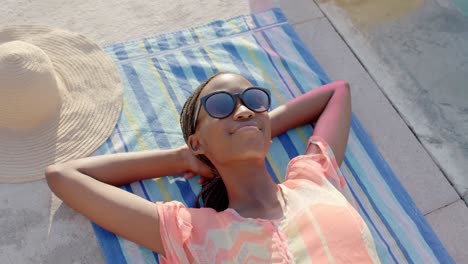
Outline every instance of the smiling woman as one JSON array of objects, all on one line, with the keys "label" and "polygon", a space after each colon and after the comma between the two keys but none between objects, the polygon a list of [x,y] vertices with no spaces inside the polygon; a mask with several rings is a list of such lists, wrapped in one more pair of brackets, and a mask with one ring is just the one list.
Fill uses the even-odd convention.
[{"label": "smiling woman", "polygon": [[[197,88],[185,104],[181,114],[181,125],[184,138],[197,157],[213,170],[215,178],[203,184],[201,194],[205,207],[211,207],[219,211],[225,210],[229,205],[229,201],[236,201],[235,197],[228,197],[225,185],[226,177],[221,178],[219,170],[227,166],[227,174],[231,171],[238,172],[240,168],[234,171],[232,166],[237,166],[234,161],[242,157],[238,157],[243,154],[245,160],[250,153],[251,158],[264,158],[271,143],[270,124],[267,111],[271,105],[270,93],[267,89],[256,87],[239,75],[221,72],[215,75]],[[258,129],[247,135],[238,130],[247,126],[252,126]],[[234,176],[235,184],[242,184],[242,179]],[[265,167],[258,172],[264,175],[268,175]],[[231,192],[233,196],[238,196],[243,194]],[[270,185],[275,184],[270,180]],[[232,119],[228,117],[232,114]]]},{"label": "smiling woman", "polygon": [[[258,263],[309,263],[313,260],[317,262],[356,263],[378,263],[379,261],[371,234],[365,223],[353,206],[354,202],[339,167],[343,159],[350,126],[350,89],[346,82],[338,81],[317,88],[269,112],[271,99],[268,89],[255,86],[239,74],[221,72],[214,75],[198,87],[184,105],[180,120],[186,146],[177,149],[124,153],[87,158],[49,167],[46,174],[49,186],[67,204],[108,230],[160,253],[162,263],[204,263],[245,262],[253,260]],[[188,208],[178,201],[152,203],[113,186],[153,177],[176,174],[185,173],[188,178],[198,174],[202,176],[202,208]],[[265,159],[273,138],[289,129],[315,121],[315,127],[304,154],[296,157],[289,162],[284,183],[276,184],[268,174]]]}]

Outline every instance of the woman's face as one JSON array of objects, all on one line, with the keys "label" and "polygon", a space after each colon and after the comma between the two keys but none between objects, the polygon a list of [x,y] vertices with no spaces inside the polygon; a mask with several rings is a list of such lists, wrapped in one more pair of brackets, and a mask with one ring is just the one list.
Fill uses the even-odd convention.
[{"label": "woman's face", "polygon": [[[202,106],[200,109],[197,122],[197,128],[195,133],[189,137],[189,143],[196,154],[203,154],[216,166],[217,164],[222,165],[234,161],[238,161],[256,159],[264,159],[271,144],[271,130],[268,112],[257,113],[251,110],[241,103],[240,98],[238,98],[236,107],[231,115],[223,119],[217,119],[210,116]],[[218,91],[225,91],[231,93],[240,93],[253,85],[240,75],[226,73],[215,77],[204,87],[199,97],[197,104],[200,104],[200,98],[211,93]]]}]

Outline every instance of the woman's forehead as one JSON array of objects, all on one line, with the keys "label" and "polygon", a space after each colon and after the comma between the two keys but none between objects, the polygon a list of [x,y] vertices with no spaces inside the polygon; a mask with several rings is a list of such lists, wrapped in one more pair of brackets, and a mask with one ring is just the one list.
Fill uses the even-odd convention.
[{"label": "woman's forehead", "polygon": [[253,85],[241,75],[229,73],[225,73],[217,76],[208,83],[201,92],[200,97],[216,91],[227,91],[233,93],[240,92],[247,88]]}]

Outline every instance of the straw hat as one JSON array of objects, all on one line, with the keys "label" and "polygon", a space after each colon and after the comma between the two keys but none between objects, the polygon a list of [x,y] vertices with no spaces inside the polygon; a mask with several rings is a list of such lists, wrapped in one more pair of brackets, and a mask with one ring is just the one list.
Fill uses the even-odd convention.
[{"label": "straw hat", "polygon": [[7,26],[0,29],[0,183],[14,183],[31,181],[43,178],[45,169],[49,165],[87,156],[97,149],[109,137],[115,126],[122,108],[122,86],[116,69],[110,58],[94,43],[81,35],[49,27],[29,25],[25,26]]}]

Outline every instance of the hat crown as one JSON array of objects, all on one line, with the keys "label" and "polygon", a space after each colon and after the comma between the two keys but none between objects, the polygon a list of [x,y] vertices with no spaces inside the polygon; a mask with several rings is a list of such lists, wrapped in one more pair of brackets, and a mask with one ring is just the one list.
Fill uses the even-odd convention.
[{"label": "hat crown", "polygon": [[0,128],[4,128],[22,130],[30,130],[47,123],[56,114],[58,114],[61,103],[61,99],[58,84],[59,80],[50,59],[43,50],[36,46],[22,41],[10,41],[0,45]]}]

